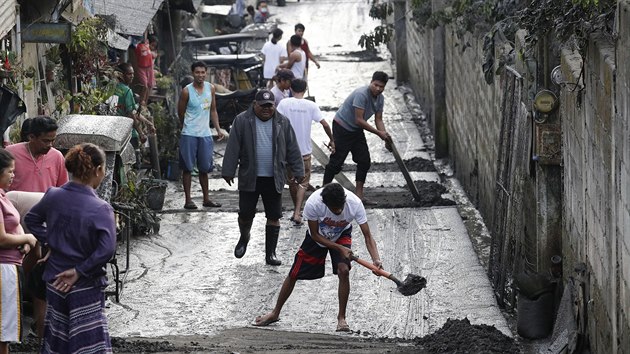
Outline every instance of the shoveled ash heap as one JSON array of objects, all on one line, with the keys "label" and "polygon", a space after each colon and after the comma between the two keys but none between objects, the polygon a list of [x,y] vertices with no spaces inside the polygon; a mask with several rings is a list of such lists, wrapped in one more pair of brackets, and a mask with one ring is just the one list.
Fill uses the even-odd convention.
[{"label": "shoveled ash heap", "polygon": [[469,319],[466,318],[458,320],[448,319],[442,328],[433,333],[417,339],[414,342],[430,353],[470,354],[501,353],[521,353],[520,348],[517,342],[512,338],[505,335],[493,326],[485,325],[471,325]]}]

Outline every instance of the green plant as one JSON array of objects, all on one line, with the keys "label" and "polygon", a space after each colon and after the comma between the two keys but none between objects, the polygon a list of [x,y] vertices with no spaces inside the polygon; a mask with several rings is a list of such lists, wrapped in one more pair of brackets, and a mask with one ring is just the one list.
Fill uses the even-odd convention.
[{"label": "green plant", "polygon": [[156,87],[161,90],[167,91],[173,87],[174,80],[169,76],[161,76],[156,78]]},{"label": "green plant", "polygon": [[[95,85],[85,85],[81,91],[71,96],[63,95],[63,100],[69,99],[72,104],[72,109],[73,113],[111,115],[115,115],[116,112],[111,111],[109,105],[105,103],[114,93],[116,88],[116,82],[113,80],[109,80],[104,78]],[[57,108],[64,108],[64,104],[63,101],[57,104]]]},{"label": "green plant", "polygon": [[44,55],[46,59],[46,68],[48,69],[55,68],[56,66],[61,64],[61,58],[59,45],[52,45],[45,53]]},{"label": "green plant", "polygon": [[[385,23],[375,27],[369,34],[362,34],[358,43],[362,48],[366,48],[368,50],[373,50],[377,47],[382,44],[388,43],[391,39],[394,30],[392,25]],[[389,3],[381,3],[377,0],[372,0],[372,6],[370,10],[369,16],[374,19],[385,20],[393,11],[393,6]]]},{"label": "green plant", "polygon": [[[493,71],[495,42],[514,43],[516,31],[520,29],[527,29],[526,48],[528,52],[543,38],[554,39],[561,44],[571,44],[584,57],[590,36],[596,32],[613,37],[613,23],[617,1],[611,0],[451,0],[449,6],[436,10],[432,9],[432,0],[411,0],[412,19],[423,29],[433,29],[439,26],[449,25],[449,27],[461,41],[462,51],[471,45],[464,41],[464,34],[469,33],[478,36],[484,36],[484,53],[482,66],[488,83],[493,82]],[[360,44],[367,48],[375,44],[386,43],[390,38],[383,34],[387,31],[383,28],[380,32],[374,31],[368,35],[361,36]],[[383,11],[383,5],[377,0],[373,0],[371,14],[374,18],[384,20],[391,11]],[[506,63],[506,58],[499,58],[499,67]],[[384,24],[378,27],[388,26]]]},{"label": "green plant", "polygon": [[166,159],[177,157],[176,152],[178,147],[179,137],[179,128],[176,119],[171,115],[169,113],[162,104],[155,102],[148,104],[149,113],[150,111],[152,117],[159,143],[159,155],[168,158]]},{"label": "green plant", "polygon": [[101,70],[108,66],[107,61],[107,47],[106,43],[107,35],[107,27],[104,21],[97,17],[85,18],[75,29],[68,47],[72,57],[73,69],[79,79],[83,83],[89,83],[94,76],[98,76]]},{"label": "green plant", "polygon": [[128,212],[133,226],[133,235],[139,235],[155,234],[159,231],[160,223],[160,218],[153,210],[148,207],[146,199],[147,191],[147,184],[139,182],[136,172],[131,169],[127,174],[127,183],[122,185],[113,199],[114,202],[121,203],[133,208],[133,210]]}]

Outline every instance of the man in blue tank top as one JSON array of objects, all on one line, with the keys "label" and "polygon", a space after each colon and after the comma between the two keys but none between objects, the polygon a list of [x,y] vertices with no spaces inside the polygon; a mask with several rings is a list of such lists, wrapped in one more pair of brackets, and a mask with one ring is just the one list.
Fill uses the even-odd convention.
[{"label": "man in blue tank top", "polygon": [[215,86],[206,81],[207,66],[202,62],[197,61],[190,65],[194,81],[183,88],[178,105],[178,116],[182,127],[182,131],[179,144],[180,154],[180,167],[183,172],[183,184],[185,196],[184,209],[198,209],[191,197],[191,182],[193,169],[196,163],[199,173],[199,179],[202,190],[204,207],[220,207],[221,205],[210,200],[208,194],[208,173],[213,170],[213,139],[210,127],[210,119],[217,132],[218,140],[222,140],[224,136],[219,126],[218,115],[216,109]]},{"label": "man in blue tank top", "polygon": [[[391,138],[385,128],[382,117],[384,102],[383,92],[389,78],[387,74],[381,71],[375,71],[370,84],[356,89],[348,96],[336,113],[333,122],[333,133],[335,148],[325,169],[323,185],[330,183],[336,174],[340,172],[348,153],[352,153],[353,161],[357,163],[356,178],[356,187],[355,194],[362,200],[364,205],[376,205],[375,202],[367,200],[364,196],[364,185],[371,162],[370,154],[364,132],[367,131],[379,136],[386,143],[386,147],[390,149],[388,142]],[[374,115],[374,126],[366,122]]]}]

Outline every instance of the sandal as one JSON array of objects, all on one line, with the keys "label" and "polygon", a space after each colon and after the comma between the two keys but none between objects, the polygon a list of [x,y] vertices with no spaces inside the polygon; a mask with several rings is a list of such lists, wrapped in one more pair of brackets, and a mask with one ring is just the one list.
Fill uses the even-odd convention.
[{"label": "sandal", "polygon": [[212,201],[205,201],[207,202],[203,202],[203,206],[206,207],[221,207],[222,205],[218,203],[216,203]]},{"label": "sandal", "polygon": [[184,206],[184,209],[195,210],[193,209],[198,209],[198,208],[194,202],[190,201],[191,202],[186,202]]}]

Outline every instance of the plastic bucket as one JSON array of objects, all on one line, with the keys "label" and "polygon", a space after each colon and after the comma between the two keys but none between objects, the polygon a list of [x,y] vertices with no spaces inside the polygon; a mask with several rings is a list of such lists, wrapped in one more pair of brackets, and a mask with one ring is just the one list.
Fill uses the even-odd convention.
[{"label": "plastic bucket", "polygon": [[166,178],[169,180],[174,181],[179,181],[181,175],[181,171],[179,167],[179,161],[177,160],[169,160],[167,164],[166,174]]},{"label": "plastic bucket", "polygon": [[540,339],[548,337],[553,328],[554,314],[554,296],[553,292],[545,292],[533,300],[521,294],[517,295],[517,332],[522,337],[530,339]]},{"label": "plastic bucket", "polygon": [[147,205],[150,209],[155,210],[162,210],[164,203],[166,190],[167,186],[167,182],[162,180],[152,179],[143,179],[142,182],[146,189],[146,193],[145,197]]}]

